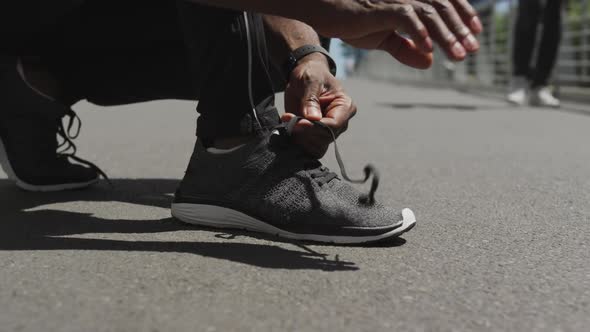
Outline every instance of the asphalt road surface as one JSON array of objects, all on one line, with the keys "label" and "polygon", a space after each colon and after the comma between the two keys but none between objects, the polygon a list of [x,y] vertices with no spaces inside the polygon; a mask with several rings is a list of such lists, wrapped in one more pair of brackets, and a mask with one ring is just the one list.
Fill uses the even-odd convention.
[{"label": "asphalt road surface", "polygon": [[[81,103],[76,108],[84,123],[78,143],[80,156],[96,162],[114,179],[114,190],[102,184],[89,190],[54,194],[31,194],[18,190],[0,173],[0,331],[317,331],[471,331],[476,330],[547,331],[583,331],[590,326],[590,106],[570,105],[560,110],[510,108],[498,100],[439,90],[349,80],[346,85],[359,104],[359,113],[339,143],[350,173],[359,174],[368,161],[376,165],[383,175],[377,198],[396,207],[411,207],[418,217],[418,226],[398,240],[371,246],[347,247],[289,243],[243,233],[232,234],[186,226],[170,218],[170,198],[184,171],[194,142],[195,114],[193,102],[171,101],[107,108]],[[332,155],[325,162],[337,171]]]}]

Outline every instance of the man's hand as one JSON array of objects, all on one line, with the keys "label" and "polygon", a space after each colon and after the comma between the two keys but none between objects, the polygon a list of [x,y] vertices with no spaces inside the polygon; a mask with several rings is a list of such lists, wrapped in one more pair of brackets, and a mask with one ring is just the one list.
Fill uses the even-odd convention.
[{"label": "man's hand", "polygon": [[476,12],[467,0],[306,0],[288,1],[266,0],[191,0],[197,2],[237,9],[248,10],[290,18],[305,22],[327,37],[341,38],[354,46],[370,49],[380,49],[388,52],[401,62],[414,67],[423,68],[429,67],[432,63],[431,54],[433,42],[440,45],[451,60],[463,60],[468,52],[474,52],[480,47],[474,36],[482,32],[482,26]]},{"label": "man's hand", "polygon": [[[318,158],[324,155],[333,138],[326,129],[314,125],[309,121],[320,121],[330,127],[337,136],[346,130],[349,121],[356,112],[356,108],[353,104],[351,98],[343,92],[341,85],[330,72],[327,58],[322,53],[312,53],[299,60],[297,65],[286,79],[287,83],[285,90],[285,108],[286,112],[281,121],[288,121],[297,115],[306,118],[296,123],[293,138],[306,152]],[[290,52],[304,45],[319,45],[320,41],[316,32],[309,26],[299,21],[287,19],[280,17],[265,15],[264,19],[270,41],[269,47],[274,59],[279,65],[283,63]]]},{"label": "man's hand", "polygon": [[[340,35],[348,43],[356,47],[370,49],[380,49],[388,52],[399,61],[407,65],[418,68],[428,68],[432,63],[433,40],[444,50],[448,58],[455,61],[463,60],[468,53],[475,52],[479,49],[479,44],[474,35],[479,34],[482,30],[482,25],[475,11],[466,0],[378,0],[366,1],[358,0],[367,4],[368,16],[382,16],[383,23],[380,27],[379,20],[366,23],[366,26],[355,31],[347,31],[341,30]],[[384,21],[390,21],[388,28]],[[409,39],[403,36],[408,35]]]},{"label": "man's hand", "polygon": [[287,121],[296,116],[301,116],[305,118],[297,123],[294,128],[294,140],[300,145],[311,155],[320,159],[326,152],[332,141],[330,133],[325,129],[312,124],[309,120],[320,121],[330,127],[337,136],[342,133],[348,128],[348,121],[356,114],[356,108],[351,99],[344,91],[337,79],[330,73],[327,59],[321,53],[313,53],[300,60],[292,72],[285,91],[285,106],[286,112],[283,116],[282,121]]}]

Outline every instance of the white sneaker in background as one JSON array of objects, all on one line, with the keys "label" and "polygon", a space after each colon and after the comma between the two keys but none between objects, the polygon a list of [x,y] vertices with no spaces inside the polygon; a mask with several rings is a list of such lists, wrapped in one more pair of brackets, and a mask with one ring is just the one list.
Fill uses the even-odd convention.
[{"label": "white sneaker in background", "polygon": [[516,76],[512,78],[510,84],[509,91],[506,98],[508,102],[515,105],[522,106],[526,104],[528,97],[528,85],[529,85],[528,81],[525,77],[521,76]]},{"label": "white sneaker in background", "polygon": [[530,103],[532,106],[549,107],[560,107],[560,100],[554,97],[551,90],[548,86],[543,86],[536,88],[532,89],[530,99]]}]

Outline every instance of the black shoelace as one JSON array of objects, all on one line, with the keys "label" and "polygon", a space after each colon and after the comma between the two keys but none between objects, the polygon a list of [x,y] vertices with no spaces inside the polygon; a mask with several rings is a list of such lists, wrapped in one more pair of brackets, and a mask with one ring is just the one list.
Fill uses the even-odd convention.
[{"label": "black shoelace", "polygon": [[[76,156],[77,148],[73,140],[79,136],[82,124],[81,120],[77,114],[71,109],[65,114],[68,119],[67,129],[64,128],[63,122],[61,119],[58,123],[57,133],[62,140],[62,142],[58,144],[57,152],[58,156],[65,158],[70,158],[79,163],[89,167],[105,179],[110,186],[113,186],[107,175],[97,166],[93,163]],[[71,129],[76,128],[73,134]]]},{"label": "black shoelace", "polygon": [[[364,204],[371,205],[375,203],[375,193],[379,184],[379,173],[373,165],[369,164],[363,168],[365,175],[363,179],[353,179],[349,177],[344,164],[336,142],[336,136],[332,129],[320,121],[312,121],[312,123],[329,131],[334,145],[335,156],[342,176],[347,182],[362,184],[366,183],[372,175],[372,180],[369,192],[359,197],[359,201]],[[338,176],[335,173],[331,172],[324,166],[317,167],[320,162],[315,162],[316,169],[310,171],[310,175],[322,184],[327,183]],[[287,136],[291,136],[295,125],[299,121],[303,119],[303,117],[294,117],[288,122],[282,123],[275,128],[283,131]]]}]

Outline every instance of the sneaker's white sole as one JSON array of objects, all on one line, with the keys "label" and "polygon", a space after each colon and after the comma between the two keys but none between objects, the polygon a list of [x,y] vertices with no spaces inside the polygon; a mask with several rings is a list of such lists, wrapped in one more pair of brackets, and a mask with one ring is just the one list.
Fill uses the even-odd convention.
[{"label": "sneaker's white sole", "polygon": [[0,167],[7,175],[9,179],[15,181],[15,184],[20,188],[27,191],[38,192],[48,192],[70,190],[84,188],[89,186],[98,182],[99,180],[98,178],[90,181],[85,182],[50,185],[33,185],[25,182],[18,178],[12,168],[9,161],[1,138],[0,139]]},{"label": "sneaker's white sole", "polygon": [[356,244],[361,243],[374,242],[398,236],[408,231],[416,225],[416,219],[414,213],[409,209],[405,208],[402,212],[403,219],[400,226],[386,233],[372,236],[336,236],[309,234],[301,234],[289,232],[275,227],[238,211],[222,207],[210,205],[183,203],[174,203],[171,208],[172,216],[186,223],[201,226],[220,228],[227,228],[240,229],[274,235],[285,238],[297,240],[322,242],[344,244]]}]

